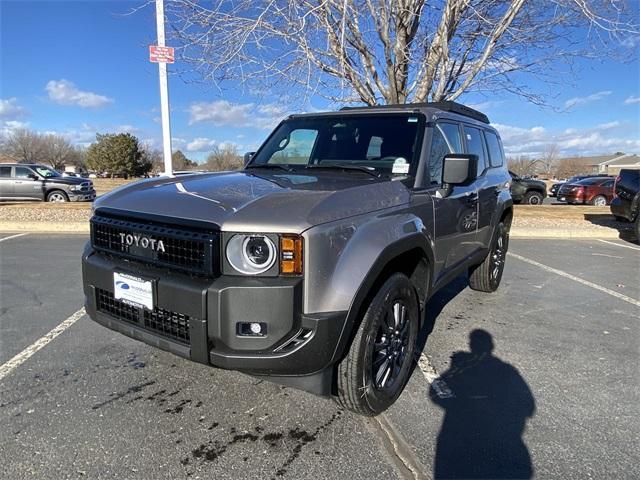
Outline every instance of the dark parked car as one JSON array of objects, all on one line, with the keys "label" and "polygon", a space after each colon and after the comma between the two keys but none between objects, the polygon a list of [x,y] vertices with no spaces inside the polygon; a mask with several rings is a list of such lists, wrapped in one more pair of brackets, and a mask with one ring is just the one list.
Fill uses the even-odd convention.
[{"label": "dark parked car", "polygon": [[86,312],[98,323],[149,344],[206,365],[238,370],[322,395],[334,395],[342,406],[362,415],[375,415],[387,409],[400,395],[411,373],[426,302],[434,292],[467,271],[471,288],[489,293],[498,289],[506,258],[512,213],[508,174],[500,137],[484,114],[451,102],[342,109],[338,112],[291,115],[279,125],[241,171],[144,180],[99,197],[91,223],[91,238],[82,256]]},{"label": "dark parked car", "polygon": [[640,241],[640,231],[637,230],[640,228],[640,170],[622,169],[615,181],[614,194],[614,199],[612,200],[610,208],[613,215],[619,220],[623,220],[632,222],[636,222],[636,229]]},{"label": "dark parked car", "polygon": [[521,203],[533,205],[538,205],[542,203],[547,194],[546,184],[540,180],[530,179],[525,179],[510,171],[511,179],[511,194],[514,203]]},{"label": "dark parked car", "polygon": [[81,201],[91,201],[96,198],[96,193],[90,180],[74,177],[64,177],[59,173],[47,166],[35,164],[0,164],[0,200],[36,200],[54,202]]},{"label": "dark parked car", "polygon": [[614,178],[608,177],[592,177],[583,179],[576,182],[567,182],[561,186],[558,192],[558,200],[562,202],[566,202],[570,204],[589,204],[597,206],[604,206],[610,203],[613,197]]}]

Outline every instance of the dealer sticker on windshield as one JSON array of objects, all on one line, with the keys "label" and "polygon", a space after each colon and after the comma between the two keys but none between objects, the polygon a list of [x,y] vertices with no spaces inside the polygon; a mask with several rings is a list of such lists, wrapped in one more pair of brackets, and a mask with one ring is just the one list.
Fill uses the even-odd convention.
[{"label": "dealer sticker on windshield", "polygon": [[114,290],[114,296],[116,300],[121,300],[127,303],[133,304],[137,306],[142,306],[150,310],[154,309],[153,300],[153,288],[152,281],[148,281],[140,278],[125,274],[113,272]]},{"label": "dealer sticker on windshield", "polygon": [[402,157],[398,157],[395,161],[392,167],[392,173],[395,174],[408,174],[410,165],[407,163],[406,159]]}]

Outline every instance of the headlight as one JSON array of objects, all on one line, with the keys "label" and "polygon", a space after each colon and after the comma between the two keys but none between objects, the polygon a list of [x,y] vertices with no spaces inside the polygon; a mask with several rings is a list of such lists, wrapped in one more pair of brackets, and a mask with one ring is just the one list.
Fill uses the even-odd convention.
[{"label": "headlight", "polygon": [[74,185],[70,187],[70,190],[73,191],[79,191],[83,188],[82,187],[81,185]]},{"label": "headlight", "polygon": [[227,244],[226,253],[227,259],[233,268],[241,273],[249,275],[255,275],[263,273],[270,269],[274,264],[277,258],[277,250],[275,244],[269,237],[262,235],[243,235],[239,234],[233,236]]}]

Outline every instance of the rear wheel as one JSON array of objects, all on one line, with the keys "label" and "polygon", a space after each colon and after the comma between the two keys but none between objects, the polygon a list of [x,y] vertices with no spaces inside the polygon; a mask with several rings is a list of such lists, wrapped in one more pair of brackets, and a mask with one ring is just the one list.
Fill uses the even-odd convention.
[{"label": "rear wheel", "polygon": [[404,274],[394,273],[382,286],[372,300],[366,311],[347,355],[337,368],[337,401],[343,407],[361,415],[372,416],[381,413],[394,403],[401,393],[408,379],[415,350],[418,328],[418,304],[415,292],[409,280]]},{"label": "rear wheel", "polygon": [[55,190],[50,192],[47,196],[47,201],[50,202],[65,202],[69,201],[67,196],[63,191],[57,190]]},{"label": "rear wheel", "polygon": [[497,225],[495,237],[489,253],[482,263],[471,268],[469,272],[469,284],[472,289],[485,292],[492,292],[496,291],[500,284],[503,272],[508,249],[509,237],[508,227],[502,222]]},{"label": "rear wheel", "polygon": [[598,195],[591,199],[591,204],[595,206],[605,206],[607,205],[607,201],[605,196],[601,195]]},{"label": "rear wheel", "polygon": [[523,199],[523,203],[533,205],[541,205],[544,199],[543,195],[539,192],[535,191],[528,191],[525,195]]}]

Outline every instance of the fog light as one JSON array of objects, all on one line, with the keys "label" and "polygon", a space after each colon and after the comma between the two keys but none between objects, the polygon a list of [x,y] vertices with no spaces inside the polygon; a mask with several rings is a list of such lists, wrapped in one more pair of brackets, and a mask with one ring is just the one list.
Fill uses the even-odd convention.
[{"label": "fog light", "polygon": [[237,334],[240,336],[259,336],[264,337],[267,333],[267,324],[262,322],[238,322],[237,325]]}]

